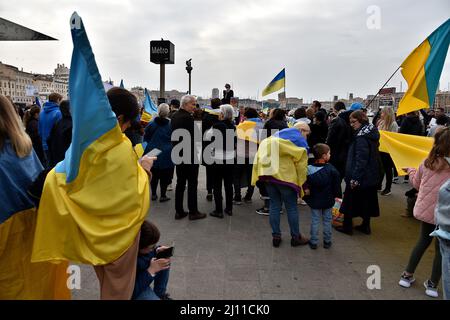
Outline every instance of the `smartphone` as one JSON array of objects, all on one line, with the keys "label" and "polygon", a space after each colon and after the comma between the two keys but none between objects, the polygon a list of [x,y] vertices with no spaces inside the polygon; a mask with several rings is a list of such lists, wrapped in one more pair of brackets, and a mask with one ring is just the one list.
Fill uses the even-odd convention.
[{"label": "smartphone", "polygon": [[160,259],[162,258],[166,259],[172,257],[174,252],[174,247],[172,246],[167,249],[163,250],[157,252],[156,257],[156,259]]},{"label": "smartphone", "polygon": [[157,157],[162,151],[156,148],[153,149],[149,152],[146,154],[146,156],[151,157]]}]

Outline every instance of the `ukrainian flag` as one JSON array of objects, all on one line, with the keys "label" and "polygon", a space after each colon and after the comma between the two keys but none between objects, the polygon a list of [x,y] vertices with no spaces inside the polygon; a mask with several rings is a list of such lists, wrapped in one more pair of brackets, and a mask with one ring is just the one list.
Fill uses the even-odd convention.
[{"label": "ukrainian flag", "polygon": [[404,96],[400,102],[399,107],[396,114],[399,115],[424,108],[428,108],[433,105],[435,95],[447,53],[450,41],[450,19],[448,19],[415,49],[406,59],[402,64],[402,74],[408,84],[408,89]]},{"label": "ukrainian flag", "polygon": [[236,135],[238,139],[249,141],[254,143],[259,144],[261,139],[261,130],[263,129],[264,125],[264,124],[261,119],[257,118],[251,118],[238,124],[236,128]]},{"label": "ukrainian flag", "polygon": [[138,158],[129,141],[122,133],[108,100],[82,20],[75,11],[70,20],[73,45],[73,49],[69,80],[73,127],[72,142],[63,159],[47,176],[39,208],[32,257],[32,261],[55,261],[66,260],[95,265],[104,265],[117,260],[133,243],[147,214],[149,207],[149,186],[148,175],[138,163]]},{"label": "ukrainian flag", "polygon": [[406,167],[417,168],[426,159],[433,146],[434,138],[430,137],[422,137],[414,135],[410,135],[380,130],[380,143],[379,150],[383,152],[389,153],[394,163],[398,173],[401,176],[407,174],[401,169]]},{"label": "ukrainian flag", "polygon": [[252,176],[252,185],[255,185],[258,180],[275,182],[292,187],[300,194],[302,186],[306,180],[308,155],[307,150],[307,142],[298,129],[294,128],[287,128],[278,132],[266,139],[262,140],[254,160]]},{"label": "ukrainian flag", "polygon": [[34,234],[36,223],[37,213],[30,195],[26,191],[29,186],[37,177],[43,168],[34,151],[28,156],[21,158],[17,157],[12,145],[7,141],[0,152],[0,201],[1,205],[0,216],[0,300],[27,299],[39,300],[44,299],[70,299],[70,292],[66,285],[68,263],[54,264],[48,262],[32,263],[31,258]]},{"label": "ukrainian flag", "polygon": [[266,87],[263,91],[261,96],[265,96],[278,90],[285,87],[285,69],[283,69]]},{"label": "ukrainian flag", "polygon": [[152,100],[146,88],[145,87],[144,93],[145,97],[144,98],[144,112],[141,118],[141,120],[148,123],[157,113],[157,107]]}]

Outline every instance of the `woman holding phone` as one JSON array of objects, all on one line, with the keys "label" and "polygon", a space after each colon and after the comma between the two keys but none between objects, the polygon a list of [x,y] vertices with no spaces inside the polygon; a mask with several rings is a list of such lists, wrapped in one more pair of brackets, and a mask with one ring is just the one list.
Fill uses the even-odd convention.
[{"label": "woman holding phone", "polygon": [[[145,151],[145,153],[150,153],[151,156],[157,156],[158,158],[154,163],[151,170],[152,174],[151,187],[153,201],[157,200],[157,193],[158,181],[160,184],[160,202],[165,202],[171,199],[166,196],[167,188],[173,176],[174,169],[174,165],[171,159],[172,146],[171,139],[172,131],[170,125],[170,121],[168,117],[170,110],[169,105],[163,103],[158,106],[158,116],[153,119],[147,126],[145,129],[144,140],[147,144]],[[156,149],[160,150],[160,154]]]}]

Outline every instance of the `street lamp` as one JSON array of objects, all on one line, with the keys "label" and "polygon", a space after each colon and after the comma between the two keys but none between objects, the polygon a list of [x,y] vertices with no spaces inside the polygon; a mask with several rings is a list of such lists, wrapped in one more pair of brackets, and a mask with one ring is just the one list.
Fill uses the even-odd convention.
[{"label": "street lamp", "polygon": [[189,88],[188,92],[190,96],[191,93],[191,72],[193,68],[192,69],[191,62],[192,58],[186,61],[186,71],[188,72],[189,78]]}]

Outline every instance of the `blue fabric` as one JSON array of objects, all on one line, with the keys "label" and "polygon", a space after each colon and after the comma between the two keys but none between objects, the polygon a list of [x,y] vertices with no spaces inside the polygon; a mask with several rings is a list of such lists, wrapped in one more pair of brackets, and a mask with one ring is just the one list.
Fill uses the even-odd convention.
[{"label": "blue fabric", "polygon": [[158,113],[157,107],[156,106],[151,99],[151,98],[146,88],[145,87],[144,93],[145,97],[144,98],[144,106],[145,112],[146,112],[151,115],[154,115]]},{"label": "blue fabric", "polygon": [[446,57],[450,41],[450,19],[449,19],[444,23],[429,36],[427,40],[428,40],[431,48],[429,56],[425,64],[425,77],[427,85],[427,89],[429,101],[429,105],[432,106],[434,101],[435,96]]},{"label": "blue fabric", "polygon": [[263,121],[259,118],[250,118],[245,121],[248,121],[259,123],[262,123]]},{"label": "blue fabric", "polygon": [[39,134],[41,138],[43,147],[44,150],[48,150],[47,141],[51,131],[56,122],[63,118],[59,108],[59,105],[53,102],[45,102],[43,108],[44,109],[40,112],[39,117],[38,128]]},{"label": "blue fabric", "polygon": [[341,197],[341,181],[339,172],[330,164],[315,164],[308,166],[308,171],[306,184],[310,191],[310,195],[304,196],[305,201],[312,209],[325,209],[333,207],[336,197]]},{"label": "blue fabric", "polygon": [[280,212],[282,208],[282,203],[284,203],[287,211],[287,216],[290,229],[291,238],[292,237],[296,238],[300,236],[299,225],[299,217],[297,207],[297,193],[294,189],[287,186],[276,184],[270,183],[266,183],[266,189],[268,194],[270,198],[269,213],[269,217],[270,223],[272,230],[272,236],[281,236],[280,221]]},{"label": "blue fabric", "polygon": [[39,99],[36,95],[35,102],[35,103],[38,107],[39,105],[39,108],[41,108],[41,104]]},{"label": "blue fabric", "polygon": [[26,191],[30,185],[37,177],[43,168],[33,148],[31,154],[23,158],[19,158],[16,154],[8,140],[6,140],[2,150],[0,150],[0,204],[2,209],[0,211],[0,224],[2,223],[15,213],[34,207],[34,203]]},{"label": "blue fabric", "polygon": [[439,238],[439,243],[442,260],[442,287],[445,301],[446,300],[450,300],[450,240],[440,239]]},{"label": "blue fabric", "polygon": [[74,48],[73,49],[70,71],[69,82],[69,92],[73,125],[72,143],[66,153],[65,159],[56,166],[56,172],[67,174],[66,181],[68,183],[74,180],[78,174],[81,158],[83,153],[93,142],[112,129],[117,125],[117,119],[110,106],[95,60],[82,20],[75,12],[71,18],[71,31]]},{"label": "blue fabric", "polygon": [[351,105],[349,110],[354,111],[359,110],[363,108],[363,105],[361,103],[355,102],[356,103],[352,103],[352,105]]},{"label": "blue fabric", "polygon": [[332,243],[332,208],[324,209],[311,209],[311,214],[310,243],[316,245],[318,244],[318,240],[319,226],[322,218],[323,224],[323,241],[328,243]]},{"label": "blue fabric", "polygon": [[[135,285],[132,297],[133,300],[158,300],[165,294],[169,278],[170,269],[162,270],[160,271],[153,277],[149,274],[148,269],[150,266],[152,258],[156,257],[156,249],[145,255],[138,255],[137,262],[137,269],[136,274]],[[154,286],[153,290],[149,287],[154,282]]]},{"label": "blue fabric", "polygon": [[284,77],[285,79],[285,69],[283,69],[280,73],[279,71],[279,75],[278,73],[275,78],[270,82],[268,86],[269,86],[273,83],[277,81],[282,80]]},{"label": "blue fabric", "polygon": [[149,123],[145,129],[144,137],[144,141],[146,144],[144,154],[149,153],[152,149],[156,148],[162,151],[157,157],[157,160],[153,163],[153,168],[158,169],[166,169],[173,168],[174,164],[171,159],[172,146],[171,139],[172,129],[171,131],[170,121],[167,119],[162,119],[158,117]]},{"label": "blue fabric", "polygon": [[278,131],[272,136],[277,137],[283,139],[288,140],[295,144],[297,146],[309,150],[308,144],[306,140],[298,129],[294,128],[289,128]]}]

